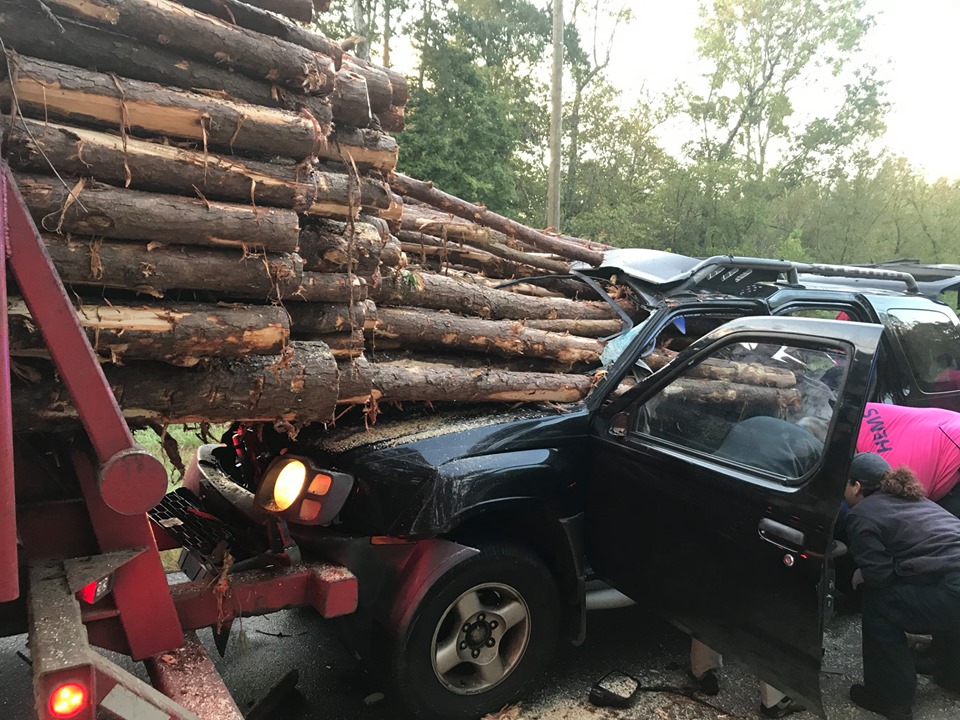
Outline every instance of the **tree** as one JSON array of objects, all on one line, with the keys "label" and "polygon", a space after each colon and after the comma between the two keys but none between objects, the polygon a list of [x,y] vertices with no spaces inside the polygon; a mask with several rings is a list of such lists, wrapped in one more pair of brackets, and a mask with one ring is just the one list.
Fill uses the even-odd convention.
[{"label": "tree", "polygon": [[542,155],[546,131],[543,120],[545,87],[530,68],[543,62],[550,32],[550,15],[524,0],[463,0],[459,5],[421,19],[416,30],[416,43],[420,52],[422,80],[413,85],[406,129],[400,136],[402,170],[411,174],[435,181],[447,191],[499,211],[529,220],[534,211],[539,225],[543,204],[528,205],[526,199],[536,194],[518,188],[521,182],[536,175],[532,167]]}]

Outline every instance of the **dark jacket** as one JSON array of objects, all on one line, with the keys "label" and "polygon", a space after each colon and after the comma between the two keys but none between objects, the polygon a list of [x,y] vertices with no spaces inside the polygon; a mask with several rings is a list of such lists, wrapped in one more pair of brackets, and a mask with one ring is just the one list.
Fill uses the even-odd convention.
[{"label": "dark jacket", "polygon": [[928,499],[908,500],[883,492],[875,492],[853,507],[847,517],[851,556],[861,570],[866,586],[881,587],[896,582],[934,582],[946,573],[960,572],[960,520],[950,513]]}]

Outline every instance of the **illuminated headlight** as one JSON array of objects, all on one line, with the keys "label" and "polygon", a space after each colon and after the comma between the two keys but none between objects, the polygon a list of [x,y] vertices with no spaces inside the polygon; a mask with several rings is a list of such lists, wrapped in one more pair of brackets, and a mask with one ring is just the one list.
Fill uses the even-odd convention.
[{"label": "illuminated headlight", "polygon": [[319,469],[307,458],[297,456],[285,455],[272,460],[256,493],[256,502],[269,512],[278,514],[291,522],[310,525],[327,524],[332,521],[343,505],[353,485],[353,478],[348,474]]}]

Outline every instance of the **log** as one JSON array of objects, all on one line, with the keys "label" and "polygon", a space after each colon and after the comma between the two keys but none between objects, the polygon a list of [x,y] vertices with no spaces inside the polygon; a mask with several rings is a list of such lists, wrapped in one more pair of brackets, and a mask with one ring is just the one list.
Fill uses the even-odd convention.
[{"label": "log", "polygon": [[390,78],[383,69],[368,63],[358,64],[351,55],[344,55],[340,70],[346,70],[364,78],[367,88],[371,113],[378,114],[388,111],[393,103],[393,91]]},{"label": "log", "polygon": [[309,340],[323,342],[330,350],[337,361],[361,357],[364,352],[364,337],[363,330],[357,329],[352,332],[345,332],[332,334],[312,335]]},{"label": "log", "polygon": [[322,159],[344,162],[348,168],[354,163],[360,168],[370,168],[389,172],[396,166],[398,155],[398,145],[394,138],[373,130],[355,130],[340,128],[331,133],[326,146],[317,148],[316,155]]},{"label": "log", "polygon": [[528,277],[542,274],[542,271],[527,265],[523,265],[506,261],[490,253],[453,242],[447,243],[431,236],[421,236],[422,240],[415,242],[406,242],[410,235],[402,231],[399,234],[401,242],[401,249],[421,266],[437,272],[449,269],[467,267],[478,270],[488,277],[497,278],[507,278]]},{"label": "log", "polygon": [[[125,416],[133,423],[153,422],[163,424],[210,422],[259,421],[274,422],[284,427],[315,421],[328,421],[332,418],[338,391],[338,370],[332,355],[323,343],[294,341],[283,356],[249,356],[239,359],[215,359],[195,368],[177,368],[161,363],[139,363],[105,368],[107,379]],[[34,384],[17,382],[13,389],[14,415],[23,427],[42,429],[74,424],[78,418],[64,384],[49,378]]]},{"label": "log", "polygon": [[42,117],[107,127],[136,134],[159,135],[191,139],[206,145],[280,155],[298,160],[312,156],[325,139],[319,124],[290,111],[244,104],[170,88],[161,85],[116,77],[43,60],[7,54],[7,78],[0,83],[0,103],[9,108],[15,100],[21,112]]},{"label": "log", "polygon": [[295,211],[275,208],[243,206],[118,188],[94,182],[69,179],[65,185],[57,178],[15,172],[15,178],[21,193],[38,227],[46,232],[71,233],[107,238],[136,240],[154,243],[259,249],[277,252],[296,252],[299,236],[299,219]]},{"label": "log", "polygon": [[[708,358],[688,371],[688,377],[702,378],[744,384],[783,388],[795,387],[797,383],[795,374],[788,369],[755,362],[746,362],[730,361],[718,358]],[[645,362],[652,370],[659,370],[673,360],[679,353],[666,348],[656,348],[652,353],[644,357]]]},{"label": "log", "polygon": [[200,12],[219,18],[225,22],[279,39],[325,55],[332,59],[336,70],[340,70],[343,52],[339,44],[317,33],[311,31],[285,18],[252,6],[240,0],[177,0],[182,4]]},{"label": "log", "polygon": [[290,328],[294,336],[302,336],[325,335],[373,328],[377,321],[377,307],[371,300],[352,304],[342,303],[289,303],[286,308],[290,318]]},{"label": "log", "polygon": [[[476,230],[460,226],[450,226],[452,233],[446,236],[453,241],[448,242],[436,237],[435,232],[445,233],[447,226],[439,227],[435,224],[421,226],[431,234],[401,230],[396,234],[401,243],[441,248],[449,252],[457,251],[464,252],[472,251],[482,252],[484,256],[492,256],[509,263],[505,277],[529,275],[542,275],[544,271],[560,274],[570,273],[570,264],[551,256],[526,252],[514,249],[503,243],[492,241],[489,235],[484,234],[485,229],[474,226]],[[473,239],[458,238],[458,236],[471,234],[477,232]],[[401,227],[407,223],[407,216],[412,213],[405,212]],[[404,247],[409,253],[412,248]],[[405,206],[409,210],[413,206]],[[518,265],[522,270],[515,269]]]},{"label": "log", "polygon": [[359,128],[365,128],[370,125],[372,118],[366,80],[362,75],[346,69],[341,69],[336,76],[332,98],[333,115],[339,123]]},{"label": "log", "polygon": [[682,378],[676,380],[662,390],[658,397],[662,400],[677,402],[703,404],[734,403],[758,410],[762,408],[777,410],[788,407],[799,407],[801,400],[800,392],[795,388],[788,388],[757,386],[724,381],[695,378]]},{"label": "log", "polygon": [[416,306],[429,309],[471,313],[487,319],[555,319],[560,318],[606,320],[613,318],[615,313],[606,303],[598,302],[575,301],[564,298],[530,297],[491,288],[487,288],[457,279],[434,274],[402,271],[384,277],[381,289],[373,297],[379,306],[386,305]]},{"label": "log", "polygon": [[375,337],[398,339],[404,346],[434,348],[453,348],[508,357],[525,356],[551,359],[570,364],[579,363],[598,364],[604,345],[596,340],[529,328],[517,322],[484,320],[445,313],[380,307],[378,313],[377,325],[374,331]]},{"label": "log", "polygon": [[[372,397],[380,402],[396,401],[451,402],[549,402],[568,403],[582,400],[591,390],[595,381],[589,376],[554,373],[513,372],[488,369],[467,369],[413,368],[396,365],[384,365],[373,363],[357,363],[357,371],[369,379]],[[342,392],[339,404],[355,404],[366,399]],[[363,387],[363,381],[356,380],[350,384],[350,393],[356,393],[356,387]]]},{"label": "log", "polygon": [[401,106],[391,105],[388,109],[375,115],[379,121],[381,129],[388,132],[400,132],[404,130],[405,126],[405,108]]},{"label": "log", "polygon": [[372,67],[385,74],[390,82],[392,92],[391,95],[391,105],[402,107],[407,104],[409,97],[409,87],[406,77],[400,73],[390,68],[374,65],[368,61],[354,56],[347,56],[350,62],[363,68]]},{"label": "log", "polygon": [[122,34],[183,52],[193,57],[237,70],[256,78],[265,80],[321,96],[332,91],[335,72],[334,62],[329,56],[312,51],[299,45],[223,22],[216,18],[167,0],[46,0],[46,4],[53,10],[92,24],[109,27]]},{"label": "log", "polygon": [[305,270],[313,272],[345,272],[350,271],[358,273],[372,272],[379,267],[382,243],[379,233],[375,227],[363,222],[345,223],[327,220],[323,222],[307,222],[300,234],[300,254],[304,261]]},{"label": "log", "polygon": [[303,272],[301,285],[294,295],[288,299],[309,302],[330,302],[334,303],[349,302],[360,302],[367,299],[367,284],[356,275],[344,273],[343,274],[331,273]]},{"label": "log", "polygon": [[199,193],[209,200],[219,200],[304,210],[314,204],[318,194],[318,185],[327,185],[315,178],[313,171],[301,165],[268,164],[178,148],[131,138],[126,139],[96,131],[19,118],[10,127],[4,151],[12,166],[23,171],[46,172],[51,164],[64,176],[93,176],[99,181],[140,190],[195,196]]},{"label": "log", "polygon": [[541,250],[572,260],[578,260],[597,266],[602,262],[603,254],[573,243],[563,241],[488,210],[484,207],[470,203],[435,189],[431,183],[420,181],[399,173],[390,173],[389,182],[396,192],[413,197],[439,209],[499,231],[507,235],[528,243]]},{"label": "log", "polygon": [[472,222],[438,210],[428,205],[407,202],[400,225],[401,230],[410,232],[423,233],[453,240],[472,242],[478,245],[490,243],[491,239],[491,233],[489,229]]},{"label": "log", "polygon": [[369,368],[369,364],[363,356],[351,360],[338,362],[339,380],[339,391],[338,404],[364,404],[371,398],[372,386],[371,374]]},{"label": "log", "polygon": [[[193,366],[202,358],[218,356],[273,355],[280,353],[290,334],[289,323],[285,311],[280,306],[210,305],[193,303],[159,304],[148,306],[114,302],[109,305],[85,302],[76,307],[78,318],[98,356],[116,362],[131,359],[151,359],[181,366]],[[11,298],[8,304],[11,357],[49,357],[42,336],[21,298]]]},{"label": "log", "polygon": [[313,17],[314,7],[313,0],[243,0],[249,5],[284,16],[292,20],[304,23],[308,23],[312,21]]},{"label": "log", "polygon": [[[340,171],[327,165],[317,170],[315,175],[317,190],[316,204],[331,203],[374,211],[389,208],[392,201],[392,194],[384,181],[369,177],[354,178],[349,172]],[[314,213],[316,208],[310,208],[308,212]]]},{"label": "log", "polygon": [[233,298],[262,300],[287,298],[299,290],[302,277],[302,265],[298,256],[287,254],[260,255],[184,246],[166,246],[150,250],[146,245],[127,242],[67,239],[56,235],[44,234],[43,238],[48,252],[64,283],[97,287],[121,288],[161,298],[168,291],[176,289],[214,291]]},{"label": "log", "polygon": [[561,320],[527,320],[523,323],[528,327],[555,333],[568,333],[576,336],[598,338],[615,335],[623,331],[623,323],[619,320],[573,320],[563,319]]},{"label": "log", "polygon": [[273,83],[253,79],[225,68],[198,61],[176,52],[151,46],[129,38],[65,18],[56,19],[52,16],[4,1],[0,5],[0,36],[8,38],[10,46],[20,54],[119,75],[127,78],[204,92],[213,96],[259,105],[297,110],[304,106],[323,126],[329,126],[332,120],[332,108],[325,98],[279,91]]}]

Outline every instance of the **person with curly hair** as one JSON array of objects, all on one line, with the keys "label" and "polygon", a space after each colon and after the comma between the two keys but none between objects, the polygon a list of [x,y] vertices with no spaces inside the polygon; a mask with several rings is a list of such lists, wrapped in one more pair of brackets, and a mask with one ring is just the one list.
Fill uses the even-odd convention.
[{"label": "person with curly hair", "polygon": [[893,470],[884,458],[874,453],[858,453],[851,463],[844,497],[850,508],[847,523],[850,551],[858,567],[853,585],[863,584],[862,621],[862,648],[864,683],[851,686],[850,697],[856,705],[894,720],[911,720],[918,676],[905,633],[933,634],[932,650],[938,668],[933,680],[949,691],[960,692],[960,519],[925,497],[925,491],[907,466]]}]

